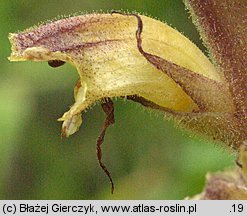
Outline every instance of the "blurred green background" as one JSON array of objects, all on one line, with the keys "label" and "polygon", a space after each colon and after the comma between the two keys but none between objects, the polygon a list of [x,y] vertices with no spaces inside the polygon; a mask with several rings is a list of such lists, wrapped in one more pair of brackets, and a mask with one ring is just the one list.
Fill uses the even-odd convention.
[{"label": "blurred green background", "polygon": [[203,49],[197,32],[192,24],[181,0],[125,0],[121,1],[105,0],[77,0],[73,1],[59,0],[44,0],[40,1],[32,0],[1,0],[0,7],[0,33],[1,37],[0,46],[0,147],[0,199],[182,199],[187,196],[191,196],[201,191],[205,182],[205,174],[231,166],[234,162],[233,155],[222,148],[174,128],[173,123],[164,120],[162,113],[151,112],[132,102],[120,100],[115,101],[115,113],[116,123],[108,129],[106,139],[103,146],[103,160],[112,174],[116,188],[114,195],[110,194],[110,185],[107,178],[99,167],[97,162],[95,150],[95,141],[101,130],[104,118],[100,106],[95,107],[84,115],[84,122],[79,132],[67,139],[60,140],[60,123],[56,121],[69,107],[73,102],[73,88],[78,76],[75,68],[67,64],[57,69],[53,69],[45,63],[24,62],[20,63],[11,63],[6,59],[10,54],[10,45],[7,38],[9,32],[15,32],[60,15],[67,15],[80,11],[86,11],[101,10],[106,11],[119,9],[142,12],[165,21],[169,24],[181,31]]}]

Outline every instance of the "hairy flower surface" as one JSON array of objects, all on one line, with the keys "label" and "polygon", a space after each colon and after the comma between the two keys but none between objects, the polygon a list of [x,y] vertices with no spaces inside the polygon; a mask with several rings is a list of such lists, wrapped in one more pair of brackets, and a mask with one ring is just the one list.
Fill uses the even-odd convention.
[{"label": "hairy flower surface", "polygon": [[[102,107],[107,116],[102,132],[97,142],[97,149],[99,161],[104,171],[108,172],[101,161],[101,153],[100,146],[103,142],[106,129],[109,125],[114,123],[114,110],[111,98],[122,97],[138,102],[147,107],[164,111],[169,117],[173,117],[178,124],[238,149],[247,138],[246,131],[246,34],[246,13],[242,14],[243,9],[246,5],[245,1],[209,0],[204,1],[194,0],[187,0],[186,4],[190,10],[206,44],[209,48],[214,64],[188,39],[176,30],[157,20],[137,14],[125,14],[117,12],[110,14],[92,14],[77,16],[55,21],[32,28],[20,33],[10,34],[9,38],[12,45],[11,61],[47,61],[51,67],[61,66],[66,62],[75,66],[79,74],[79,79],[74,89],[75,102],[68,111],[58,121],[63,121],[62,134],[67,137],[76,132],[79,128],[82,122],[81,114],[87,109],[98,101],[102,101]],[[227,15],[221,14],[223,10]],[[238,18],[242,15],[242,20]]]}]

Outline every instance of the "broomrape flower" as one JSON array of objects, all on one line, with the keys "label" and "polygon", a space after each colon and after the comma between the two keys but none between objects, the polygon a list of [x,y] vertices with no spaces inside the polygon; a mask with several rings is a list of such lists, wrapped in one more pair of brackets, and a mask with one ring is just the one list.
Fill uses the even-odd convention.
[{"label": "broomrape flower", "polygon": [[184,0],[187,6],[207,48],[210,53],[210,59],[188,39],[176,30],[161,22],[143,15],[114,12],[110,14],[99,14],[95,13],[67,18],[59,20],[28,29],[20,33],[10,34],[9,38],[12,45],[12,51],[9,61],[47,61],[51,67],[61,66],[66,62],[75,66],[79,74],[79,79],[74,88],[75,104],[58,120],[63,122],[62,127],[62,135],[68,137],[77,131],[81,125],[83,112],[98,101],[102,102],[102,107],[107,116],[101,133],[97,141],[97,154],[100,165],[111,180],[113,191],[113,184],[110,174],[101,160],[102,156],[101,149],[107,127],[114,123],[114,108],[111,98],[118,97],[123,97],[141,104],[146,107],[163,111],[167,117],[173,118],[177,124],[214,140],[224,143],[237,151],[245,151],[245,140],[247,140],[246,126],[247,106],[246,87],[247,75],[246,71],[247,65],[246,55],[247,43],[246,37],[247,29],[247,5],[245,0],[204,0]]}]

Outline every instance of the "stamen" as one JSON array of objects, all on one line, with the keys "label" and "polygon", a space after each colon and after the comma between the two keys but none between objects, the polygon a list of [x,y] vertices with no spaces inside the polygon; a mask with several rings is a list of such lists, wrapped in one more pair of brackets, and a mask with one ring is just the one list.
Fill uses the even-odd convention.
[{"label": "stamen", "polygon": [[65,64],[65,62],[60,60],[50,60],[49,62],[48,60],[48,65],[55,68],[61,66]]}]

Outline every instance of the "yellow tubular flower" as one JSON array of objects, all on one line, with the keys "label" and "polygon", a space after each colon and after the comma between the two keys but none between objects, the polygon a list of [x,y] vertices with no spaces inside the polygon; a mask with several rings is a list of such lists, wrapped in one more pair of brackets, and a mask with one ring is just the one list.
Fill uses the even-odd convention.
[{"label": "yellow tubular flower", "polygon": [[62,134],[67,137],[76,132],[82,123],[81,113],[99,101],[103,101],[103,108],[107,116],[101,135],[97,142],[98,158],[101,166],[110,178],[110,175],[102,163],[100,146],[103,141],[106,129],[109,125],[114,123],[113,105],[110,99],[116,97],[124,97],[142,104],[147,107],[164,111],[168,116],[173,117],[178,124],[207,136],[215,140],[219,140],[237,150],[246,138],[246,132],[239,120],[235,104],[227,81],[222,70],[216,68],[204,54],[188,39],[176,30],[157,20],[145,16],[134,14],[124,14],[115,12],[111,14],[91,14],[62,19],[29,29],[23,32],[8,35],[12,46],[12,51],[9,61],[46,61],[53,67],[61,66],[65,62],[70,63],[78,69],[79,79],[74,89],[75,102],[68,111],[58,121],[63,121]]},{"label": "yellow tubular flower", "polygon": [[[136,95],[167,109],[180,112],[194,112],[199,110],[198,106],[188,94],[171,78],[166,74],[162,73],[145,59],[137,48],[136,34],[137,24],[137,20],[135,16],[124,16],[120,14],[92,14],[59,20],[19,34],[10,34],[10,40],[12,44],[12,55],[8,58],[12,61],[23,61],[27,60],[40,61],[45,61],[58,60],[70,63],[76,67],[80,76],[80,88],[77,83],[75,98],[76,102],[66,114],[58,120],[64,121],[81,122],[79,114],[97,101],[104,98],[109,97],[127,96]],[[198,48],[190,41],[176,30],[161,22],[145,16],[140,16],[144,27],[142,35],[143,41],[143,49],[168,61],[215,81],[223,83],[223,79],[212,64]],[[71,129],[65,134],[68,136],[77,130]]]}]

